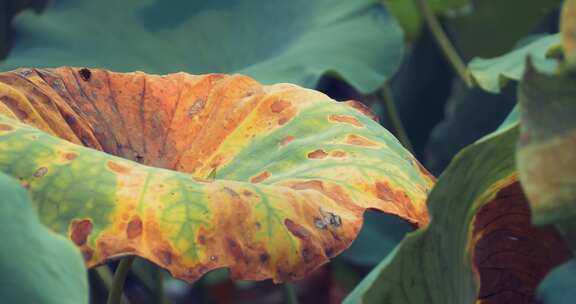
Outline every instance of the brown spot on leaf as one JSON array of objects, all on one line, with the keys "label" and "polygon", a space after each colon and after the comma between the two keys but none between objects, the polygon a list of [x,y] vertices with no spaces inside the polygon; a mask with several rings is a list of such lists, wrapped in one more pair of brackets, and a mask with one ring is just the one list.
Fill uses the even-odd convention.
[{"label": "brown spot on leaf", "polygon": [[86,243],[87,238],[91,232],[93,227],[92,223],[90,219],[85,219],[83,220],[73,220],[71,226],[71,234],[70,238],[76,245],[80,246]]},{"label": "brown spot on leaf", "polygon": [[291,188],[296,190],[315,189],[313,190],[323,191],[324,189],[322,181],[316,180],[311,180],[303,182],[298,182],[291,185]]},{"label": "brown spot on leaf", "polygon": [[296,138],[293,136],[289,135],[285,137],[280,141],[280,145],[282,146],[286,145],[294,140]]},{"label": "brown spot on leaf", "polygon": [[192,104],[188,110],[188,116],[191,117],[192,117],[202,111],[205,106],[206,101],[202,99],[198,99]]},{"label": "brown spot on leaf", "polygon": [[261,263],[264,263],[268,262],[269,258],[270,258],[268,253],[264,252],[259,254],[259,259]]},{"label": "brown spot on leaf", "polygon": [[93,255],[93,250],[90,248],[85,246],[81,248],[81,252],[83,257],[85,261],[90,261],[92,259]]},{"label": "brown spot on leaf", "polygon": [[353,134],[349,134],[346,139],[346,143],[350,144],[355,145],[370,147],[377,146],[378,144],[366,138],[359,135]]},{"label": "brown spot on leaf", "polygon": [[364,104],[358,101],[354,100],[349,100],[343,103],[359,111],[368,117],[377,122],[379,122],[378,116],[377,116]]},{"label": "brown spot on leaf", "polygon": [[37,169],[33,175],[35,176],[33,177],[39,177],[37,178],[45,176],[47,174],[48,170],[46,167],[39,167],[41,168]]},{"label": "brown spot on leaf", "polygon": [[346,115],[332,114],[329,116],[329,120],[333,122],[345,123],[350,124],[356,127],[364,127],[364,125],[356,118],[352,116]]},{"label": "brown spot on leaf", "polygon": [[236,260],[241,260],[243,257],[243,253],[241,248],[237,242],[235,240],[231,239],[227,239],[226,242],[228,250],[231,254]]},{"label": "brown spot on leaf", "polygon": [[308,153],[307,157],[311,159],[322,159],[324,158],[329,154],[324,151],[325,150],[319,149],[316,150],[312,152]]},{"label": "brown spot on leaf", "polygon": [[71,161],[77,158],[78,154],[71,152],[64,154],[64,158],[67,160]]},{"label": "brown spot on leaf", "polygon": [[310,232],[305,228],[301,225],[296,223],[290,219],[285,219],[284,223],[288,230],[295,236],[301,239],[308,239],[310,235]]},{"label": "brown spot on leaf", "polygon": [[418,225],[422,225],[428,222],[428,215],[426,211],[418,211],[415,207],[409,196],[401,190],[393,190],[387,182],[377,182],[375,185],[376,196],[380,199],[389,202],[393,202],[395,206],[397,206],[401,213],[402,217],[411,222],[417,222]]},{"label": "brown spot on leaf", "polygon": [[204,235],[199,235],[198,238],[198,243],[202,245],[205,245],[206,243],[206,239]]},{"label": "brown spot on leaf", "polygon": [[155,250],[154,253],[163,265],[167,266],[172,264],[172,254],[170,251],[163,249],[158,249],[160,250]]},{"label": "brown spot on leaf", "polygon": [[340,158],[346,157],[347,155],[347,153],[343,151],[339,150],[334,150],[336,151],[333,151],[329,154],[333,157]]},{"label": "brown spot on leaf", "polygon": [[279,113],[283,111],[291,105],[292,104],[288,101],[284,100],[276,100],[271,104],[270,108],[273,113]]},{"label": "brown spot on leaf", "polygon": [[336,254],[336,252],[334,248],[329,247],[325,249],[325,255],[330,258],[334,257]]},{"label": "brown spot on leaf", "polygon": [[90,80],[91,76],[91,72],[90,70],[86,68],[83,68],[79,70],[79,74],[82,80],[86,81]]},{"label": "brown spot on leaf", "polygon": [[287,117],[283,117],[278,120],[278,125],[282,126],[283,125],[291,119]]},{"label": "brown spot on leaf", "polygon": [[14,127],[11,126],[6,124],[0,124],[0,131],[10,131],[14,130]]},{"label": "brown spot on leaf", "polygon": [[108,159],[106,166],[112,171],[119,174],[127,174],[130,172],[130,168],[116,162],[109,160]]},{"label": "brown spot on leaf", "polygon": [[128,239],[133,239],[141,235],[142,234],[143,226],[142,221],[138,216],[134,216],[132,220],[128,223],[126,228],[126,232]]},{"label": "brown spot on leaf", "polygon": [[254,183],[259,183],[263,181],[271,176],[271,173],[267,171],[265,171],[256,176],[251,178],[251,182]]},{"label": "brown spot on leaf", "polygon": [[304,262],[308,263],[313,259],[313,255],[310,249],[306,247],[301,250],[301,255],[304,261]]}]

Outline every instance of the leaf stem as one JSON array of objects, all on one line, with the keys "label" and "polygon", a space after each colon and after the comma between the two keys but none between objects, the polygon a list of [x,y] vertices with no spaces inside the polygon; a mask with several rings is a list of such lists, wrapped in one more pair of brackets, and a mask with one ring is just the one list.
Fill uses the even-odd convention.
[{"label": "leaf stem", "polygon": [[[113,274],[109,267],[105,264],[94,268],[94,270],[97,276],[100,280],[103,286],[105,287],[106,291],[110,292],[111,289],[113,285]],[[128,303],[127,299],[123,294],[122,296],[122,300],[124,303]]]},{"label": "leaf stem", "polygon": [[396,107],[394,99],[388,81],[381,87],[381,95],[379,99],[382,101],[386,111],[387,118],[393,126],[394,132],[398,139],[407,150],[414,154],[414,150],[403,125]]},{"label": "leaf stem", "polygon": [[427,2],[430,0],[415,0],[421,15],[429,28],[435,40],[455,71],[468,87],[473,87],[473,83],[472,78],[467,69],[466,65],[460,57],[441,26],[432,9]]},{"label": "leaf stem", "polygon": [[290,304],[298,304],[298,302],[296,290],[295,285],[292,283],[284,283],[283,286],[285,303]]},{"label": "leaf stem", "polygon": [[132,264],[136,256],[127,256],[129,257],[122,258],[115,272],[112,287],[108,297],[107,304],[121,304],[122,294],[124,283],[129,272]]}]

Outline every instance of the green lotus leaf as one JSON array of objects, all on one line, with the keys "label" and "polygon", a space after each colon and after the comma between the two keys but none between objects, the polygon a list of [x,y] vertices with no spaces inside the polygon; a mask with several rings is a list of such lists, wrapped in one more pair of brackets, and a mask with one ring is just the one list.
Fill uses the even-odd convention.
[{"label": "green lotus leaf", "polygon": [[318,1],[296,0],[223,0],[201,1],[177,0],[168,2],[158,0],[124,1],[59,0],[50,2],[40,17],[28,11],[14,19],[14,28],[18,33],[8,57],[0,67],[4,71],[22,67],[82,66],[104,68],[125,72],[139,70],[159,74],[183,71],[195,74],[220,72],[245,74],[265,83],[289,82],[312,88],[326,71],[338,74],[363,93],[372,92],[382,85],[393,74],[401,60],[403,49],[403,31],[377,0],[322,0]]},{"label": "green lotus leaf", "polygon": [[538,68],[547,71],[551,71],[557,68],[557,61],[546,56],[552,48],[558,46],[560,42],[560,38],[559,34],[555,34],[542,37],[504,55],[490,59],[474,58],[469,64],[469,69],[473,77],[480,87],[487,91],[494,93],[499,93],[509,80],[519,80],[524,73],[526,60],[529,55]]},{"label": "green lotus leaf", "polygon": [[88,303],[88,292],[87,275],[80,251],[67,239],[50,231],[42,225],[26,191],[16,180],[0,172],[0,230],[2,234],[2,250],[0,250],[0,293],[3,303],[20,303],[77,304]]}]

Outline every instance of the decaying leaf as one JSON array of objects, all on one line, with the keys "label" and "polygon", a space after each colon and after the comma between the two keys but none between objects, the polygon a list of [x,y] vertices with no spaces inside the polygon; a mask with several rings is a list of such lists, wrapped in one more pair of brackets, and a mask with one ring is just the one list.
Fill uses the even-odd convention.
[{"label": "decaying leaf", "polygon": [[532,226],[529,205],[519,185],[514,161],[515,141],[518,135],[518,122],[507,121],[499,130],[471,145],[458,154],[440,178],[430,195],[428,203],[432,220],[429,225],[408,235],[391,255],[372,272],[347,299],[347,303],[436,303],[440,304],[483,303],[535,303],[537,285],[549,270],[571,258],[572,254],[556,229],[551,227],[543,228]]},{"label": "decaying leaf", "polygon": [[233,278],[258,280],[272,278],[277,282],[299,279],[348,247],[359,231],[365,209],[372,208],[398,216],[418,226],[426,225],[428,220],[425,199],[435,180],[388,132],[354,106],[336,102],[321,93],[288,84],[264,86],[246,76],[214,74],[199,76],[182,73],[163,76],[149,75],[140,72],[123,74],[95,69],[60,68],[56,69],[26,69],[0,74],[0,124],[0,170],[19,179],[30,191],[43,222],[58,233],[68,235],[81,249],[89,267],[119,256],[138,255],[166,268],[176,277],[192,281],[213,268],[230,267]]},{"label": "decaying leaf", "polygon": [[551,75],[539,72],[532,66],[528,64],[528,68],[520,85],[519,92],[520,116],[522,121],[517,153],[517,163],[523,186],[531,203],[531,208],[534,213],[534,222],[538,225],[552,224],[572,219],[576,216],[576,125],[575,117],[576,113],[576,77],[570,74],[562,75]]},{"label": "decaying leaf", "polygon": [[576,1],[572,0],[565,0],[561,12],[560,30],[561,34],[563,51],[565,60],[568,64],[573,65],[576,61]]}]

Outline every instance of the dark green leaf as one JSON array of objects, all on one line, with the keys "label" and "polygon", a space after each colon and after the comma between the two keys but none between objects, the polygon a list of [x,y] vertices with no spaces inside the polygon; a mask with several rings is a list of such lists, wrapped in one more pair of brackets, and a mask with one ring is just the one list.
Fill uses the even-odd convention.
[{"label": "dark green leaf", "polygon": [[382,5],[377,0],[336,0],[306,1],[256,0],[172,1],[168,4],[164,1],[62,0],[53,2],[40,17],[25,12],[15,20],[14,24],[19,33],[11,53],[1,68],[7,70],[25,66],[32,67],[81,66],[107,68],[119,71],[143,70],[149,73],[166,73],[184,71],[196,74],[219,72],[247,74],[265,83],[290,82],[313,88],[321,75],[329,71],[338,74],[363,93],[374,91],[393,74],[401,60],[403,49],[402,31],[394,19],[389,16]]},{"label": "dark green leaf", "polygon": [[[420,34],[423,25],[423,21],[416,5],[416,0],[385,0],[384,2],[387,6],[392,14],[397,18],[405,33],[408,39],[413,40]],[[469,5],[469,0],[426,0],[435,14],[446,15],[454,14],[458,11],[462,11]]]},{"label": "dark green leaf", "polygon": [[473,10],[471,14],[446,19],[445,28],[451,35],[452,41],[460,52],[461,56],[466,60],[476,57],[483,57],[488,58],[498,56],[511,50],[522,39],[531,33],[541,32],[543,33],[556,32],[557,16],[548,16],[560,6],[561,0],[478,0],[474,2]]}]

